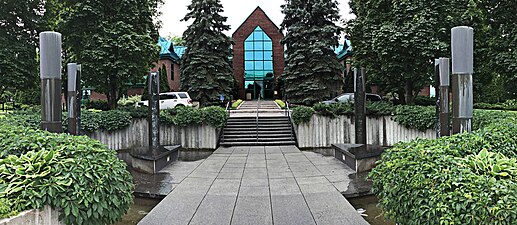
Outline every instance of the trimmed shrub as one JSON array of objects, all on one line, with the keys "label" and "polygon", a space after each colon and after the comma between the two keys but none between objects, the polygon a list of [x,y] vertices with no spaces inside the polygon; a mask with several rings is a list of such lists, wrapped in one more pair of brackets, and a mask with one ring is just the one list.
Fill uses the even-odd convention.
[{"label": "trimmed shrub", "polygon": [[381,159],[369,175],[373,180],[373,190],[379,198],[379,202],[387,217],[400,224],[513,224],[517,219],[517,165],[516,161],[517,153],[516,149],[517,143],[517,119],[507,119],[488,126],[483,129],[472,132],[455,135],[434,140],[426,140],[418,139],[413,141],[397,144],[383,154]]},{"label": "trimmed shrub", "polygon": [[294,108],[292,112],[292,118],[294,123],[297,124],[309,122],[311,120],[312,116],[315,112],[313,108],[309,107],[301,106]]},{"label": "trimmed shrub", "polygon": [[240,99],[236,100],[236,101],[232,103],[231,107],[232,109],[236,109],[242,104],[243,100]]},{"label": "trimmed shrub", "polygon": [[395,121],[404,126],[408,128],[413,128],[418,130],[423,131],[427,129],[434,128],[436,123],[436,108],[429,106],[425,107],[419,106],[412,106],[402,105],[397,107],[396,108],[394,118]]},{"label": "trimmed shrub", "polygon": [[286,103],[279,99],[276,99],[275,101],[281,109],[285,109],[286,107]]},{"label": "trimmed shrub", "polygon": [[88,101],[84,104],[86,109],[95,109],[105,111],[109,110],[109,106],[107,101],[105,100],[95,100],[91,101]]},{"label": "trimmed shrub", "polygon": [[227,120],[229,116],[225,109],[221,107],[217,106],[212,106],[199,109],[188,107],[179,107],[172,109],[162,110],[160,113],[160,120],[163,124],[168,125],[173,125],[177,126],[184,127],[189,125],[200,124],[204,123],[213,125],[215,127],[219,128],[223,127]]},{"label": "trimmed shrub", "polygon": [[436,99],[435,97],[421,96],[416,96],[414,100],[415,105],[424,106],[436,106]]},{"label": "trimmed shrub", "polygon": [[85,136],[73,136],[65,134],[58,134],[17,126],[12,126],[1,120],[0,127],[0,151],[2,155],[0,162],[0,199],[5,197],[12,205],[12,209],[20,211],[35,208],[40,208],[45,205],[49,205],[53,208],[59,208],[63,210],[62,218],[66,224],[112,224],[119,220],[127,211],[132,201],[132,177],[126,169],[126,164],[116,157],[116,152],[108,149],[102,144]]},{"label": "trimmed shrub", "polygon": [[136,106],[136,103],[140,102],[142,98],[142,96],[140,95],[136,95],[132,96],[126,97],[121,98],[118,102],[119,107],[122,106]]}]

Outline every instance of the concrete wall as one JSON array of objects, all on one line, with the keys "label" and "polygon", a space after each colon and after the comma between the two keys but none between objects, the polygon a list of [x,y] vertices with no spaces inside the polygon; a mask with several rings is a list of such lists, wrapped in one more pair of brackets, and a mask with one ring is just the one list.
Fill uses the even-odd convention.
[{"label": "concrete wall", "polygon": [[0,220],[0,225],[62,225],[66,224],[62,221],[59,221],[58,217],[60,213],[56,210],[52,210],[50,206],[46,205],[41,209],[33,209],[24,211],[17,215],[13,217]]},{"label": "concrete wall", "polygon": [[[294,125],[294,129],[297,137],[298,144],[300,148],[314,148],[331,147],[331,144],[340,143],[355,143],[355,136],[354,117],[340,116],[333,118],[323,116],[314,114],[309,123],[303,123],[298,125]],[[367,143],[388,146],[392,146],[396,143],[402,141],[407,141],[419,138],[434,139],[436,136],[434,129],[429,129],[423,132],[415,129],[409,129],[395,122],[391,116],[386,116],[382,117],[367,117]]]},{"label": "concrete wall", "polygon": [[[160,143],[163,145],[180,145],[184,148],[203,149],[216,149],[218,141],[218,129],[210,125],[204,124],[202,125],[194,125],[185,127],[167,126],[164,125],[160,126]],[[133,119],[133,120],[129,127],[121,130],[113,131],[97,131],[86,135],[92,138],[98,140],[102,143],[107,145],[109,148],[114,150],[127,149],[134,147],[139,147],[148,146],[148,123],[146,119]]]}]

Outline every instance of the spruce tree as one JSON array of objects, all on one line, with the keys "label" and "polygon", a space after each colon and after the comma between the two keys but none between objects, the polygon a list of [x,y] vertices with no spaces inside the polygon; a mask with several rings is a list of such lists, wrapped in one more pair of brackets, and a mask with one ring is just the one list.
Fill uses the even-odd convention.
[{"label": "spruce tree", "polygon": [[220,15],[223,10],[220,0],[192,0],[192,2],[188,7],[189,13],[182,19],[185,21],[194,20],[192,24],[188,27],[183,36],[187,47],[182,60],[181,67],[181,89],[189,93],[192,99],[199,101],[201,106],[213,104],[218,101],[219,95],[223,94],[227,96],[231,94],[234,86],[234,79],[229,57],[232,53],[230,47],[232,43],[231,39],[222,32],[229,30],[229,26],[224,24],[227,18]]},{"label": "spruce tree", "polygon": [[[167,69],[165,64],[164,63],[160,69],[159,68],[160,88],[160,93],[169,92],[170,92],[170,86],[169,88],[168,78]],[[170,65],[173,66],[173,65],[174,64]]]},{"label": "spruce tree", "polygon": [[289,101],[300,104],[310,105],[322,100],[336,96],[341,91],[342,81],[341,74],[342,66],[339,62],[332,48],[338,45],[339,36],[341,29],[336,23],[340,20],[337,0],[287,0],[285,5],[282,5],[282,11],[285,16],[281,26],[287,33],[282,42],[287,48],[286,67],[283,75],[286,80],[286,91]]}]

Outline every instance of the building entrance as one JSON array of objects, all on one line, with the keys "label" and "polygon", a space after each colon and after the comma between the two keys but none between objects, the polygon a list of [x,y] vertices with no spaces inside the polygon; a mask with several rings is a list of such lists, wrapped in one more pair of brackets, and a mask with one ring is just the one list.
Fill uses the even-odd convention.
[{"label": "building entrance", "polygon": [[264,32],[260,26],[257,26],[253,32],[247,37],[244,43],[244,59],[245,63],[244,84],[246,99],[259,99],[259,95],[261,99],[272,99],[273,97],[274,84],[273,67],[273,51],[271,38]]}]

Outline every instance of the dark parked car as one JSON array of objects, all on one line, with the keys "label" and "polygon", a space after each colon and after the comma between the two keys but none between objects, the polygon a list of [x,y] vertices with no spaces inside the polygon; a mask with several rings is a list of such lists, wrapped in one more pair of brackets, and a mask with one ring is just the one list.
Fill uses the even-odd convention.
[{"label": "dark parked car", "polygon": [[[354,93],[344,93],[330,100],[324,101],[321,103],[330,104],[339,103],[354,102]],[[382,101],[382,99],[380,95],[370,93],[366,93],[366,100],[369,101],[374,102],[378,102]]]}]

